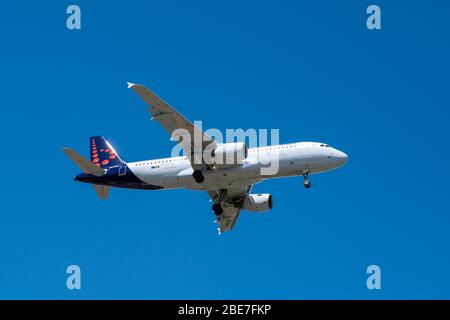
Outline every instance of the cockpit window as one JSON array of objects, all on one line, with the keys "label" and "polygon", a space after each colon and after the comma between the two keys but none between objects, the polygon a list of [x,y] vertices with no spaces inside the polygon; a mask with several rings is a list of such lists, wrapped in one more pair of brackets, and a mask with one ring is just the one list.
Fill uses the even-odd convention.
[{"label": "cockpit window", "polygon": [[332,147],[330,145],[326,144],[320,144],[320,147]]}]

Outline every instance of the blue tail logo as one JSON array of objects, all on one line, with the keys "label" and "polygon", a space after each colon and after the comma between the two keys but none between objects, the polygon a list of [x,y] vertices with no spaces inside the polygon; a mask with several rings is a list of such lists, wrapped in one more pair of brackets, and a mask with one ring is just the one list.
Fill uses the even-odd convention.
[{"label": "blue tail logo", "polygon": [[96,136],[90,138],[91,151],[91,161],[98,167],[105,169],[119,165],[121,165],[123,162],[118,155],[110,143],[102,136]]}]

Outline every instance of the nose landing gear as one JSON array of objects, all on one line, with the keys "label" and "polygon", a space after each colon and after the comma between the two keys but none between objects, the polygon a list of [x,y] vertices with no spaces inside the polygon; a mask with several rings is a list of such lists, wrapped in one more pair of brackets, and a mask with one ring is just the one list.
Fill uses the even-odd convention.
[{"label": "nose landing gear", "polygon": [[311,183],[309,178],[310,170],[303,170],[304,183],[304,187],[308,189],[309,188],[311,187]]}]

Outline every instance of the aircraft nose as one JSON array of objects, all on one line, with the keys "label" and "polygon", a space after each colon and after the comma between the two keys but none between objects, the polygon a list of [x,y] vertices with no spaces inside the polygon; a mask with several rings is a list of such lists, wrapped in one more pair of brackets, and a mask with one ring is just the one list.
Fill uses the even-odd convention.
[{"label": "aircraft nose", "polygon": [[335,150],[334,155],[337,159],[339,161],[340,165],[346,164],[348,160],[348,155],[343,152],[339,150]]}]

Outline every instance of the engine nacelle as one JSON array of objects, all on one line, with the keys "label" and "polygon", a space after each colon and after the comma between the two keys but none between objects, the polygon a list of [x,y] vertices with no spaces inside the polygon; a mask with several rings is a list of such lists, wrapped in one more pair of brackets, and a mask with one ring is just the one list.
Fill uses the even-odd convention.
[{"label": "engine nacelle", "polygon": [[261,212],[269,210],[273,209],[272,208],[272,195],[270,194],[250,194],[243,200],[242,207],[245,209],[252,212]]},{"label": "engine nacelle", "polygon": [[248,154],[248,149],[246,144],[241,142],[231,143],[218,144],[215,150],[211,154],[212,158],[211,159],[213,165],[217,168],[226,168],[231,167],[242,164],[245,159],[247,158]]}]

